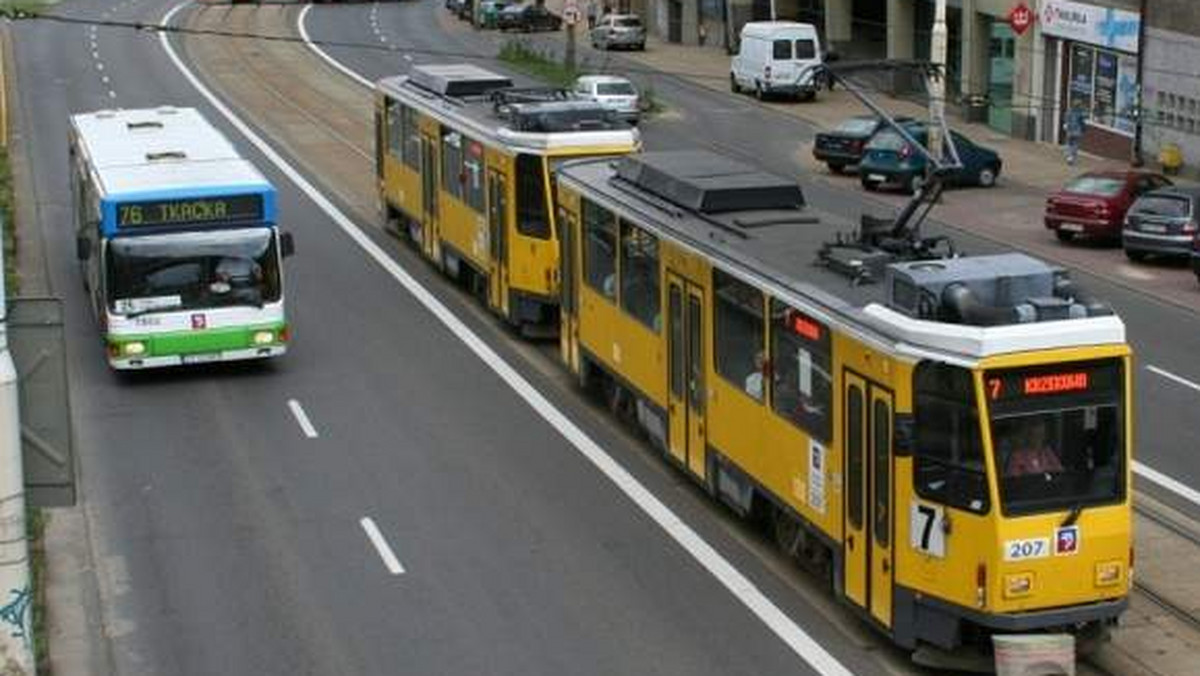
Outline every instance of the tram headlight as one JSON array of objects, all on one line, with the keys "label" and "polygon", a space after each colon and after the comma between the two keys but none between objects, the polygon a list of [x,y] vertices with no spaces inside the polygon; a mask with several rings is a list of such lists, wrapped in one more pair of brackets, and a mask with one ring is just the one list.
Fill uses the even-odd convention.
[{"label": "tram headlight", "polygon": [[126,356],[139,356],[145,354],[146,350],[146,347],[144,343],[140,341],[131,341],[123,344],[122,349],[122,353]]},{"label": "tram headlight", "polygon": [[1121,579],[1121,574],[1122,566],[1120,561],[1108,561],[1096,564],[1095,573],[1095,582],[1097,586],[1109,586],[1117,584]]},{"label": "tram headlight", "polygon": [[1009,574],[1004,576],[1004,594],[1005,598],[1018,598],[1027,596],[1033,591],[1033,573],[1025,573]]},{"label": "tram headlight", "polygon": [[273,331],[259,331],[254,333],[253,338],[254,345],[268,345],[275,342],[275,335]]}]

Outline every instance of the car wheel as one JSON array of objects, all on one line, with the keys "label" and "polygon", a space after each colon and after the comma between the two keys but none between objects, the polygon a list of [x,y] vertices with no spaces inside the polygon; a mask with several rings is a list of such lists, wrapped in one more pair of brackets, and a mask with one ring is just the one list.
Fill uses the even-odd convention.
[{"label": "car wheel", "polygon": [[1144,251],[1125,249],[1125,256],[1132,262],[1142,262],[1146,260],[1147,255]]},{"label": "car wheel", "polygon": [[754,96],[757,100],[761,101],[765,100],[765,93],[760,82],[755,82]]},{"label": "car wheel", "polygon": [[997,176],[997,172],[994,166],[989,165],[981,168],[977,175],[977,182],[979,186],[987,188],[994,187],[996,183]]},{"label": "car wheel", "polygon": [[736,76],[732,72],[730,75],[730,90],[732,93],[739,94],[741,93],[741,89],[737,82]]},{"label": "car wheel", "polygon": [[911,194],[916,194],[923,186],[925,182],[925,179],[923,175],[919,173],[914,173],[908,180],[906,184],[906,190]]},{"label": "car wheel", "polygon": [[846,165],[842,163],[834,162],[828,162],[828,167],[832,173],[837,174],[844,174],[846,171]]},{"label": "car wheel", "polygon": [[1058,240],[1065,243],[1071,242],[1074,238],[1074,233],[1061,229],[1056,229],[1055,234]]},{"label": "car wheel", "polygon": [[637,51],[645,51],[645,44],[644,42],[642,43],[638,43],[635,47]]}]

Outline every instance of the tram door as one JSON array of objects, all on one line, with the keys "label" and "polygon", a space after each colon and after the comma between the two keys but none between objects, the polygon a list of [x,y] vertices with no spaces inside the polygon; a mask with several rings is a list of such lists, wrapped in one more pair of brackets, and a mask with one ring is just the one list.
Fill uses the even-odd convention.
[{"label": "tram door", "polygon": [[700,287],[668,272],[668,353],[669,365],[668,410],[670,422],[669,453],[698,477],[705,477],[706,427],[705,423],[706,391],[704,379],[706,347],[704,336],[704,295]]},{"label": "tram door", "polygon": [[845,473],[845,498],[844,584],[846,596],[854,603],[870,611],[872,616],[887,627],[892,619],[892,479],[893,451],[892,446],[893,398],[890,391],[847,370],[844,375]]},{"label": "tram door", "polygon": [[488,293],[490,305],[504,316],[508,315],[507,227],[508,221],[507,181],[505,175],[497,169],[489,168],[487,176],[487,200],[489,247],[489,286]]},{"label": "tram door", "polygon": [[421,161],[422,195],[422,235],[420,245],[423,252],[432,260],[437,260],[436,242],[437,238],[438,202],[438,182],[439,172],[436,160],[437,139],[422,132],[420,139]]}]

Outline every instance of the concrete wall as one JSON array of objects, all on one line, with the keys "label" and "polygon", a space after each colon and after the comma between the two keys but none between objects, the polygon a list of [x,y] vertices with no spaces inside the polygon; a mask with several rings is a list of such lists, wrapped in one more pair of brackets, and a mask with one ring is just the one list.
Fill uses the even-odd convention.
[{"label": "concrete wall", "polygon": [[[1147,40],[1143,52],[1143,155],[1149,162],[1154,162],[1162,145],[1168,143],[1176,144],[1183,150],[1185,165],[1193,169],[1200,167],[1200,81],[1195,64],[1200,63],[1200,38],[1180,32],[1148,26],[1146,33]],[[1173,14],[1175,18],[1200,20],[1200,2],[1198,6]],[[1180,24],[1178,28],[1197,33],[1196,24]]]}]

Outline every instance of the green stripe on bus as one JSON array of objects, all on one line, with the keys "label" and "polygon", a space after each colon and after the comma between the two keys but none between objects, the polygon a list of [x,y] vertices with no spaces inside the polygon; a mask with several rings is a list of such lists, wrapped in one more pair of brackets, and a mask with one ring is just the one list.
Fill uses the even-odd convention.
[{"label": "green stripe on bus", "polygon": [[132,342],[143,342],[147,350],[140,357],[209,353],[258,347],[253,340],[254,334],[260,331],[272,331],[277,339],[270,344],[277,344],[280,331],[287,327],[286,322],[268,324],[212,329],[138,335],[125,335],[109,338],[110,345],[121,345]]}]

